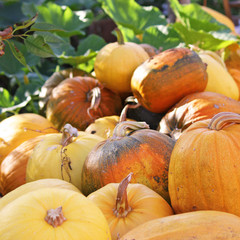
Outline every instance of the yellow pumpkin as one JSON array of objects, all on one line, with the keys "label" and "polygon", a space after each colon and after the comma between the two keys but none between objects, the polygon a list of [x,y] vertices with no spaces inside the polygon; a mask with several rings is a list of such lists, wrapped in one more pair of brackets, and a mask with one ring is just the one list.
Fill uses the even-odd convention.
[{"label": "yellow pumpkin", "polygon": [[173,211],[169,204],[158,194],[154,191],[146,186],[142,184],[135,183],[129,184],[132,174],[130,173],[127,177],[122,180],[121,183],[110,183],[92,193],[87,197],[95,203],[102,211],[108,222],[111,231],[112,239],[116,240],[118,236],[121,236],[130,230],[139,225],[150,220],[167,216],[172,215]]},{"label": "yellow pumpkin", "polygon": [[36,145],[28,161],[26,172],[26,182],[34,181],[39,179],[48,178],[56,178],[65,180],[71,183],[80,189],[81,183],[81,177],[82,167],[86,157],[88,154],[96,144],[104,140],[102,137],[95,135],[90,134],[83,131],[78,131],[69,124],[66,124],[63,129],[63,133],[49,134],[44,137],[43,140]]},{"label": "yellow pumpkin", "polygon": [[11,202],[1,210],[0,227],[1,240],[25,240],[29,239],[40,240],[46,239],[57,240],[97,240],[111,240],[110,231],[106,219],[100,209],[91,201],[81,194],[71,190],[55,188],[44,188],[27,193]]},{"label": "yellow pumpkin", "polygon": [[51,178],[53,179],[42,179],[27,183],[24,184],[13,190],[5,195],[1,198],[0,199],[0,210],[8,204],[19,197],[29,192],[34,191],[39,189],[48,187],[49,188],[54,188],[67,189],[75,191],[80,193],[79,189],[72,184],[66,181],[59,179],[55,179]]},{"label": "yellow pumpkin", "polygon": [[221,64],[208,54],[202,53],[200,51],[199,55],[203,62],[207,64],[207,68],[208,80],[207,85],[204,91],[207,91],[219,93],[236,100],[240,99],[239,98],[239,90],[237,85],[233,78],[227,70],[227,69],[222,66]]},{"label": "yellow pumpkin", "polygon": [[102,48],[98,53],[94,65],[94,71],[97,79],[102,83],[108,88],[120,94],[120,95],[124,94],[131,93],[131,83],[130,85],[132,75],[135,69],[142,63],[150,57],[145,50],[139,45],[133,42],[124,42],[121,32],[117,29],[118,38],[118,42],[109,43]]}]

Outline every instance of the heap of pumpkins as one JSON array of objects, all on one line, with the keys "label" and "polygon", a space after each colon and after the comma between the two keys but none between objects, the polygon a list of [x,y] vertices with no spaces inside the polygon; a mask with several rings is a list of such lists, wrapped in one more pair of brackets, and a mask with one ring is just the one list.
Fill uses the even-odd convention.
[{"label": "heap of pumpkins", "polygon": [[89,74],[77,69],[66,69],[52,75],[42,87],[40,105],[43,114],[25,113],[12,116],[0,121],[0,191],[2,195],[0,199],[0,232],[1,240],[49,239],[54,240],[69,239],[93,240],[208,239],[240,239],[240,207],[239,203],[240,191],[240,60],[240,48],[238,44],[233,44],[226,48],[227,55],[223,58],[216,52],[181,47],[159,51],[150,45],[124,42],[120,31],[116,29],[119,42],[109,43],[99,51],[95,61],[94,73]]}]

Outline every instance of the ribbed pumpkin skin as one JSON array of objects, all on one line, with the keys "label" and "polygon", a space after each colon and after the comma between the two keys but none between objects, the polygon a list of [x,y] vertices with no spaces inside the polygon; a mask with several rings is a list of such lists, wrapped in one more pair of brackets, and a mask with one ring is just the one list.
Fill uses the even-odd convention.
[{"label": "ribbed pumpkin skin", "polygon": [[117,217],[114,213],[118,188],[119,184],[115,183],[110,183],[94,192],[90,194],[87,198],[94,202],[102,211],[108,222],[112,236],[112,239],[117,239],[118,234],[121,236],[130,230],[139,225],[147,221],[158,218],[168,216],[173,214],[173,211],[169,204],[158,194],[144,185],[140,184],[129,184],[127,188],[127,193],[128,203],[131,208],[131,210],[126,217]]},{"label": "ribbed pumpkin skin", "polygon": [[[79,130],[85,130],[88,125],[94,121],[94,119],[105,116],[115,115],[119,115],[122,109],[122,102],[120,96],[110,90],[106,88],[97,80],[93,78],[89,77],[75,77],[66,79],[53,89],[47,105],[46,112],[47,119],[53,123],[59,130],[67,123],[71,124],[71,125]],[[90,111],[92,117],[88,115],[87,109],[91,106],[91,98],[88,97],[88,95],[92,89],[97,87],[101,88],[101,97],[99,106],[94,110]]]},{"label": "ribbed pumpkin skin", "polygon": [[60,179],[48,178],[50,179],[47,178],[43,179],[42,179],[27,183],[24,184],[15,189],[3,196],[0,200],[0,210],[8,204],[19,197],[29,192],[37,190],[43,188],[54,188],[67,189],[78,192],[80,193],[79,189],[72,184],[66,181]]},{"label": "ribbed pumpkin skin", "polygon": [[[27,193],[13,201],[4,207],[1,211],[0,226],[1,240],[11,240],[15,239],[22,240],[30,239],[39,240],[47,239],[56,240],[97,240],[111,240],[111,237],[108,225],[106,220],[100,209],[88,199],[81,194],[67,189],[44,188],[31,192]],[[49,209],[55,209],[62,206],[63,215],[67,219],[60,226],[54,227],[48,224],[44,219]]]},{"label": "ribbed pumpkin skin", "polygon": [[202,120],[206,119],[211,118],[216,114],[220,112],[225,112],[229,111],[239,113],[240,115],[240,102],[219,93],[209,92],[199,92],[197,93],[189,94],[181,100],[172,108],[167,112],[161,120],[159,124],[160,132],[170,135],[176,139],[180,136],[183,131],[193,123]]},{"label": "ribbed pumpkin skin", "polygon": [[[26,182],[29,182],[45,178],[55,178],[62,179],[71,183],[80,189],[81,187],[81,178],[82,166],[88,154],[96,144],[104,140],[101,136],[94,135],[81,131],[79,131],[78,137],[74,137],[73,141],[69,144],[63,148],[61,144],[62,135],[61,133],[55,134],[50,134],[46,135],[42,141],[37,144],[28,161],[26,172]],[[70,165],[66,164],[66,168],[60,168],[63,160],[61,157],[61,151],[64,151],[63,157],[69,158],[71,162]],[[72,178],[70,180],[69,174]]]},{"label": "ribbed pumpkin skin", "polygon": [[88,155],[84,163],[82,173],[82,190],[83,194],[87,195],[93,192],[109,183],[118,183],[131,172],[133,172],[131,183],[142,183],[160,194],[165,200],[169,201],[168,186],[168,168],[170,157],[175,141],[169,137],[154,130],[148,129],[143,129],[132,132],[132,134],[123,137],[119,139],[110,138],[96,145]]},{"label": "ribbed pumpkin skin", "polygon": [[240,124],[234,124],[219,130],[212,130],[207,127],[211,119],[194,122],[191,126],[184,131],[177,141],[172,152],[169,168],[169,192],[171,203],[175,213],[181,213],[199,210],[216,210],[228,212],[240,216],[240,207],[239,203],[240,193],[240,170]]},{"label": "ribbed pumpkin skin", "polygon": [[197,211],[195,212],[179,214],[170,216],[149,221],[145,223],[140,225],[134,229],[130,231],[120,238],[120,240],[191,240],[195,239],[200,240],[214,240],[218,239],[225,240],[238,240],[240,237],[240,217],[228,213],[215,211]]},{"label": "ribbed pumpkin skin", "polygon": [[26,183],[26,170],[28,159],[32,152],[34,147],[43,139],[44,135],[39,136],[25,141],[9,153],[4,159],[1,164],[0,169],[0,174],[1,172],[0,179],[1,193],[4,195],[25,183]]},{"label": "ribbed pumpkin skin", "polygon": [[207,84],[207,77],[206,66],[199,57],[197,53],[186,48],[174,48],[163,51],[157,54],[139,66],[134,72],[131,81],[131,86],[134,96],[138,99],[139,103],[147,109],[153,112],[159,113],[167,111],[172,106],[175,104],[185,96],[191,93],[202,91],[204,90]]},{"label": "ribbed pumpkin skin", "polygon": [[29,139],[43,134],[57,132],[53,125],[49,120],[42,116],[34,113],[24,113],[20,114],[14,115],[5,119],[0,122],[0,164],[4,158],[15,148],[23,142]]}]

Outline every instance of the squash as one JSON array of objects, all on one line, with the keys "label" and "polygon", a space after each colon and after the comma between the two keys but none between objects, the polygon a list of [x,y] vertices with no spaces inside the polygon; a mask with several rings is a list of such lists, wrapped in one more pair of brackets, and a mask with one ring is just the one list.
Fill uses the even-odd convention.
[{"label": "squash", "polygon": [[196,93],[190,94],[186,96],[171,108],[163,117],[159,123],[159,127],[158,130],[162,133],[166,134],[170,136],[174,139],[177,140],[184,130],[188,128],[192,123],[202,120],[206,119],[211,118],[216,114],[220,112],[224,112],[229,111],[234,112],[240,114],[240,102],[219,93],[209,92],[200,92]]},{"label": "squash", "polygon": [[129,183],[131,180],[132,173],[131,173],[119,183],[110,183],[90,194],[87,198],[94,202],[102,211],[108,222],[108,223],[112,237],[112,239],[116,239],[135,227],[143,223],[151,220],[157,218],[168,216],[173,214],[173,211],[169,204],[158,194],[154,191],[142,184],[134,183]]},{"label": "squash", "polygon": [[91,77],[82,77],[78,76],[80,77],[68,78],[64,80],[57,86],[53,89],[46,108],[46,116],[48,120],[52,122],[55,127],[60,130],[67,123],[71,124],[72,126],[76,128],[80,131],[84,131],[88,125],[92,123],[96,119],[104,116],[119,115],[122,109],[122,101],[119,95],[113,92],[107,88],[102,85],[99,81]]},{"label": "squash", "polygon": [[218,239],[225,240],[238,240],[240,236],[240,228],[239,230],[240,218],[232,214],[227,213],[218,211],[197,211],[195,212],[185,213],[173,215],[148,221],[131,230],[120,238],[120,240],[190,240],[194,239],[203,240],[214,240]]},{"label": "squash", "polygon": [[78,192],[80,193],[79,189],[72,184],[66,181],[60,179],[48,178],[50,179],[47,178],[43,179],[42,179],[27,183],[25,183],[22,185],[16,188],[5,195],[1,198],[0,199],[0,210],[8,204],[19,197],[29,192],[37,190],[43,188],[54,188],[67,189]]},{"label": "squash", "polygon": [[63,133],[53,134],[49,134],[44,137],[43,140],[36,145],[28,161],[26,171],[26,182],[29,182],[45,178],[55,178],[62,179],[71,183],[75,186],[81,190],[81,178],[82,166],[88,154],[96,144],[104,140],[103,138],[99,136],[86,133],[82,131],[78,131],[69,124],[66,124],[63,129]]},{"label": "squash", "polygon": [[199,55],[203,62],[207,64],[207,66],[208,80],[207,85],[204,91],[208,91],[220,93],[224,95],[232,98],[236,100],[240,99],[239,98],[239,91],[238,87],[236,83],[229,72],[217,61],[208,54],[203,53],[205,52],[200,52]]},{"label": "squash", "polygon": [[149,129],[149,126],[145,122],[127,121],[122,121],[115,128],[112,136],[96,145],[88,155],[83,165],[82,174],[82,186],[81,191],[86,196],[109,183],[119,183],[129,172],[133,172],[132,178],[132,182],[144,184],[161,195],[165,200],[169,201],[168,186],[168,168],[170,157],[175,141],[164,134],[162,134],[155,130]]},{"label": "squash", "polygon": [[184,131],[176,142],[170,158],[169,173],[168,179],[169,181],[169,192],[171,203],[175,213],[181,213],[199,210],[214,210],[228,212],[240,216],[240,207],[239,203],[240,191],[240,171],[238,170],[240,167],[240,114],[229,112],[219,112],[210,119],[195,122]]},{"label": "squash", "polygon": [[122,95],[126,94],[131,93],[131,78],[134,71],[139,65],[149,58],[148,53],[141,46],[136,43],[132,42],[125,42],[121,33],[119,29],[116,29],[118,41],[117,42],[109,43],[102,48],[98,53],[95,60],[94,65],[94,71],[97,79],[102,83],[108,88]]},{"label": "squash", "polygon": [[1,211],[0,226],[1,240],[11,240],[15,239],[22,240],[30,239],[39,240],[47,239],[56,240],[77,240],[81,239],[88,240],[111,240],[111,234],[106,219],[100,209],[90,200],[81,194],[71,190],[55,188],[43,188],[24,194],[23,196],[19,197],[4,207]]},{"label": "squash", "polygon": [[39,135],[39,136],[29,139],[25,141],[13,150],[5,157],[0,166],[0,174],[1,172],[0,179],[1,192],[3,196],[4,195],[25,183],[26,183],[26,169],[28,160],[35,146],[43,139],[44,135]]},{"label": "squash", "polygon": [[5,119],[0,122],[0,164],[6,156],[15,148],[23,142],[31,138],[33,138],[39,135],[50,133],[58,132],[54,127],[54,126],[49,120],[42,116],[34,113],[23,113],[21,114],[13,115]]},{"label": "squash", "polygon": [[171,107],[179,101],[185,96],[192,93],[202,91],[206,88],[208,79],[206,68],[206,66],[195,51],[185,48],[172,48],[159,53],[154,56],[137,67],[133,74],[131,81],[131,86],[133,94],[141,105],[152,112],[159,113],[168,111]]}]

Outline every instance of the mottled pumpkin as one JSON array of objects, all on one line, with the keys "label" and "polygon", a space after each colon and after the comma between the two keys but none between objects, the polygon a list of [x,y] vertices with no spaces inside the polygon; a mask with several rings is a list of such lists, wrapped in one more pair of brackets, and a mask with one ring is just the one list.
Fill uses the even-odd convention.
[{"label": "mottled pumpkin", "polygon": [[194,123],[184,131],[177,141],[172,152],[170,161],[168,178],[169,182],[169,192],[172,206],[175,213],[181,213],[199,210],[214,210],[228,212],[240,216],[240,207],[239,203],[240,193],[240,141],[240,115],[232,112],[220,112],[215,115],[211,119],[203,120]]},{"label": "mottled pumpkin", "polygon": [[131,182],[144,184],[161,195],[165,200],[169,201],[168,184],[168,168],[170,157],[175,141],[164,134],[162,134],[155,130],[149,129],[149,126],[145,122],[127,121],[122,121],[115,128],[112,137],[105,140],[95,146],[89,153],[84,163],[82,173],[82,193],[88,195],[93,192],[109,183],[119,183],[129,172],[133,173]]}]

